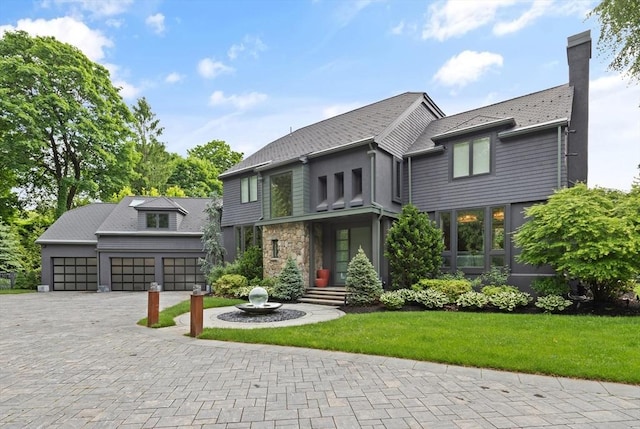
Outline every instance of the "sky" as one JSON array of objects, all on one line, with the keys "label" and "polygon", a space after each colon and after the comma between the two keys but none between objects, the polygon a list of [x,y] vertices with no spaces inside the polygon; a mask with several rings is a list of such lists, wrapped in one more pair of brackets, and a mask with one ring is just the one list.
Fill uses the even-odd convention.
[{"label": "sky", "polygon": [[598,1],[584,0],[438,0],[180,0],[4,0],[0,2],[0,33],[20,29],[35,35],[47,35],[77,46],[92,60],[106,66],[114,83],[129,106],[144,96],[164,128],[162,139],[168,150],[186,157],[187,150],[215,139],[226,141],[233,150],[249,155],[282,135],[306,125],[407,91],[426,92],[447,115],[454,114],[567,83],[566,37],[591,29],[593,49],[590,71],[590,98],[589,185],[628,190],[640,165],[640,85],[608,69],[611,57],[598,49],[599,24],[596,18],[586,16]]}]

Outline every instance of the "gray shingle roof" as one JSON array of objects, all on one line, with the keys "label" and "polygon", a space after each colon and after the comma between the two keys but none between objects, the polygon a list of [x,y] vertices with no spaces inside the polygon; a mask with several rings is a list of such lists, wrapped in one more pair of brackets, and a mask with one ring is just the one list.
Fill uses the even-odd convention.
[{"label": "gray shingle roof", "polygon": [[109,216],[116,206],[116,204],[108,203],[94,203],[67,211],[50,226],[35,242],[39,244],[46,244],[52,242],[90,242],[97,243],[96,231],[102,222]]},{"label": "gray shingle roof", "polygon": [[186,210],[175,201],[167,197],[162,196],[155,198],[147,199],[142,203],[138,204],[135,206],[137,210],[177,210],[186,215]]},{"label": "gray shingle roof", "polygon": [[383,134],[396,120],[409,113],[410,108],[425,98],[425,94],[420,92],[408,92],[370,104],[354,110],[310,125],[294,131],[270,143],[223,173],[227,175],[240,171],[252,166],[256,166],[270,161],[273,164],[289,160],[294,160],[303,155],[344,145],[368,138],[374,138]]},{"label": "gray shingle roof", "polygon": [[[206,205],[212,200],[209,198],[181,198],[173,197],[169,199],[170,204],[164,201],[165,197],[146,197],[136,196],[136,197],[124,197],[117,206],[98,228],[96,233],[100,234],[129,233],[138,231],[137,216],[137,212],[136,208],[146,204],[146,208],[153,207],[155,203],[160,208],[165,209],[169,206],[175,209],[176,205],[184,210],[188,213],[179,225],[177,232],[186,232],[190,233],[201,232],[202,225],[207,221],[207,216],[205,212]],[[134,200],[145,200],[135,207],[130,204]]]},{"label": "gray shingle roof", "polygon": [[436,146],[431,137],[441,134],[502,119],[513,118],[516,123],[512,130],[564,118],[571,119],[571,113],[573,97],[573,87],[566,84],[505,101],[432,121],[421,135],[406,153],[419,152]]}]

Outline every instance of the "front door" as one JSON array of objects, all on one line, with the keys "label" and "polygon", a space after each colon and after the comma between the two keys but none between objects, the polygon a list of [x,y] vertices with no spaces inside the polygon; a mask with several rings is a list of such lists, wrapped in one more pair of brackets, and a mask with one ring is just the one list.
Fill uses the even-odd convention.
[{"label": "front door", "polygon": [[344,285],[346,280],[348,264],[355,255],[361,246],[370,260],[371,258],[371,231],[370,227],[356,227],[354,228],[345,228],[336,230],[335,252],[334,283],[337,285]]}]

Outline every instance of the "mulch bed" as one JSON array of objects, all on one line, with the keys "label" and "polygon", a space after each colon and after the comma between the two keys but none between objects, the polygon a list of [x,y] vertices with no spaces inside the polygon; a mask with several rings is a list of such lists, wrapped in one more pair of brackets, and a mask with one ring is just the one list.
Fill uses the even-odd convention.
[{"label": "mulch bed", "polygon": [[[577,302],[559,314],[574,315],[622,316],[640,316],[640,301],[636,299],[620,299],[601,305],[594,305],[593,301],[581,302]],[[381,304],[365,306],[340,306],[339,309],[349,314],[357,314],[389,311]],[[427,310],[424,306],[416,304],[405,305],[401,310],[392,310],[395,311],[469,311],[467,310],[460,310],[454,305],[445,306],[442,310]],[[527,314],[540,314],[545,312],[531,303],[529,306],[516,308],[512,313]],[[477,312],[504,312],[499,310],[484,309]]]}]

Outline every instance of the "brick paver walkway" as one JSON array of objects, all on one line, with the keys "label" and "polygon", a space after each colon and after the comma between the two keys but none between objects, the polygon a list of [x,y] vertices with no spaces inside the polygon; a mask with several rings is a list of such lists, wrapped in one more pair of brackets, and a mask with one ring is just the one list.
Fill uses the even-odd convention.
[{"label": "brick paver walkway", "polygon": [[[146,293],[70,293],[56,292],[24,295],[0,295],[0,428],[401,428],[423,427],[432,428],[640,428],[640,386],[632,386],[524,375],[360,355],[293,348],[197,340],[185,337],[176,328],[156,330],[135,326],[135,322],[146,315]],[[188,298],[188,293],[161,293],[161,306],[167,306]]]}]

